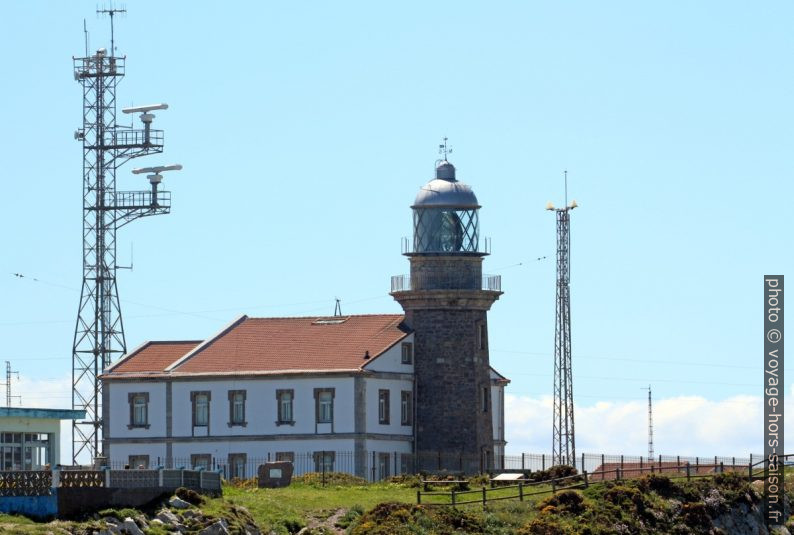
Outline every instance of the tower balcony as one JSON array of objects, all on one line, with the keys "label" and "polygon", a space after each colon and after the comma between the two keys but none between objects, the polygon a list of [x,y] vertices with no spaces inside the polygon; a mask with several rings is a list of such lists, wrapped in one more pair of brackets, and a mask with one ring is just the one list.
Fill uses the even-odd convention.
[{"label": "tower balcony", "polygon": [[501,292],[501,275],[482,275],[479,279],[472,277],[463,278],[447,273],[421,273],[413,276],[407,274],[391,276],[391,293],[418,290],[480,290]]}]

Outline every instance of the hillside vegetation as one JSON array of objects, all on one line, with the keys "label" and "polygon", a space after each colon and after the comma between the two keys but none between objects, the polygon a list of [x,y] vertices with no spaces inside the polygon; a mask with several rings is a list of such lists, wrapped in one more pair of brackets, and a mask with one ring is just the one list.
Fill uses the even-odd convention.
[{"label": "hillside vegetation", "polygon": [[[89,519],[38,523],[23,518],[0,515],[0,533],[38,534],[59,533],[89,535],[114,533],[127,517],[145,534],[158,535],[180,530],[184,533],[296,534],[309,535],[347,533],[352,535],[451,534],[527,535],[704,534],[766,534],[761,515],[761,482],[749,483],[739,475],[729,474],[689,481],[654,475],[632,480],[594,484],[586,488],[530,497],[524,502],[509,500],[489,504],[485,510],[481,504],[455,508],[415,504],[418,478],[396,478],[389,482],[369,484],[362,480],[341,474],[331,477],[324,487],[317,476],[309,475],[299,478],[290,487],[282,489],[258,489],[252,480],[224,484],[224,498],[200,499],[187,510],[158,506],[146,511],[103,511]],[[471,482],[472,489],[483,481],[479,479]]]}]

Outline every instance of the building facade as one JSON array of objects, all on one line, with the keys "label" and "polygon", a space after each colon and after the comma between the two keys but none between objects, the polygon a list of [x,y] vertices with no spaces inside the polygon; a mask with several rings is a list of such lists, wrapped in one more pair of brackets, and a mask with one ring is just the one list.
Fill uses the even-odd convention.
[{"label": "building facade", "polygon": [[265,460],[292,460],[297,471],[344,471],[375,479],[396,473],[428,470],[481,471],[499,466],[504,453],[504,387],[509,381],[489,366],[487,312],[501,294],[499,277],[482,275],[482,262],[487,253],[479,238],[479,204],[470,187],[456,180],[454,166],[445,160],[438,164],[435,178],[422,188],[413,206],[414,236],[409,258],[411,275],[392,277],[392,294],[406,314],[287,318],[240,318],[206,341],[148,342],[130,353],[103,373],[103,450],[112,465],[224,467],[228,476],[250,476],[255,464]]},{"label": "building facade", "polygon": [[0,409],[0,471],[21,470],[39,470],[48,466],[54,467],[60,463],[60,451],[61,421],[86,418],[85,410],[71,410],[5,407]]}]

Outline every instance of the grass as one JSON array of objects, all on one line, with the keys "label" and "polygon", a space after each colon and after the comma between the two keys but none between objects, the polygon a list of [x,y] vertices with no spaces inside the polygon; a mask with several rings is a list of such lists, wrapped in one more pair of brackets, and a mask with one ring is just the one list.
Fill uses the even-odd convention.
[{"label": "grass", "polygon": [[386,483],[347,486],[339,485],[323,487],[316,485],[297,482],[285,488],[279,489],[238,488],[233,486],[225,486],[223,499],[210,500],[201,508],[206,514],[220,513],[225,503],[243,506],[250,512],[264,531],[289,532],[297,526],[305,526],[309,518],[326,519],[339,509],[349,509],[355,506],[368,510],[379,503],[396,501],[414,504],[416,497],[415,489],[401,485]]},{"label": "grass", "polygon": [[[231,527],[242,526],[253,518],[264,533],[274,532],[280,535],[296,533],[305,526],[313,528],[312,534],[329,533],[322,529],[335,526],[355,535],[385,534],[484,533],[489,535],[586,533],[604,535],[614,533],[615,526],[622,525],[635,533],[652,533],[646,529],[651,525],[680,533],[706,533],[697,526],[705,523],[704,500],[711,488],[718,487],[725,505],[747,502],[747,483],[733,476],[687,482],[654,476],[638,480],[592,484],[589,488],[559,492],[552,497],[549,485],[525,486],[523,503],[514,498],[489,502],[485,510],[480,502],[455,508],[426,506],[433,503],[449,503],[449,495],[422,495],[423,506],[416,507],[416,482],[392,483],[364,483],[354,480],[341,480],[325,487],[310,479],[299,480],[284,489],[258,489],[251,480],[224,485],[224,498],[207,499],[200,507],[206,515],[226,518]],[[103,527],[101,521],[38,523],[23,517],[0,514],[0,532],[24,535],[52,533],[87,533]],[[457,501],[481,500],[482,490],[477,481],[469,491],[456,491]],[[518,488],[498,488],[486,490],[488,498],[517,496]],[[147,535],[163,535],[165,531],[152,525]],[[794,480],[794,471],[786,470],[787,488]],[[135,511],[125,510],[113,516],[134,516]],[[444,492],[448,489],[438,485],[434,490]],[[586,525],[590,531],[582,531]]]}]

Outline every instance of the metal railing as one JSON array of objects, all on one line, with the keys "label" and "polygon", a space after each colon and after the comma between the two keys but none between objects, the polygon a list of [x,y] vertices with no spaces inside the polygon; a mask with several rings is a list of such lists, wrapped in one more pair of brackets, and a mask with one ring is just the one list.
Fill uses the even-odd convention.
[{"label": "metal railing", "polygon": [[396,275],[391,277],[391,292],[398,292],[425,289],[435,289],[439,290],[458,289],[471,289],[501,292],[501,275],[482,275],[478,285],[475,278],[463,276],[452,276],[444,274],[422,274],[419,279],[408,274],[402,275]]}]

